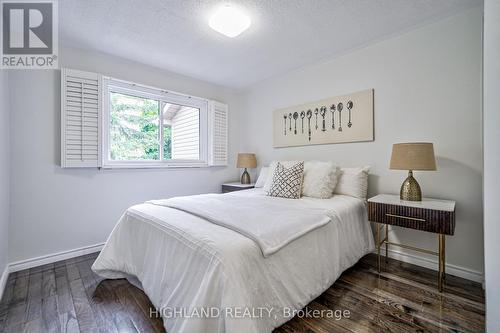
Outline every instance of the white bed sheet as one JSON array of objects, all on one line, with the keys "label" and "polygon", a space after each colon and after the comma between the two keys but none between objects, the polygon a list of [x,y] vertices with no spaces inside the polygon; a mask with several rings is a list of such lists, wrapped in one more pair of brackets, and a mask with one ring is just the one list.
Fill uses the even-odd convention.
[{"label": "white bed sheet", "polygon": [[[93,266],[95,272],[106,278],[136,277],[156,308],[160,309],[164,316],[164,325],[168,332],[268,332],[292,318],[286,315],[293,310],[299,310],[333,284],[343,271],[353,265],[362,257],[374,249],[374,242],[367,216],[365,204],[362,200],[342,195],[336,195],[330,199],[301,198],[313,207],[333,209],[337,215],[337,219],[297,239],[269,257],[264,258],[258,245],[250,239],[236,232],[185,212],[157,205],[143,204],[129,208],[115,227],[102,251]],[[235,192],[229,194],[248,197],[265,195],[262,188]],[[198,315],[208,308],[214,317],[199,319]],[[290,205],[294,205],[294,200],[290,200]]]}]

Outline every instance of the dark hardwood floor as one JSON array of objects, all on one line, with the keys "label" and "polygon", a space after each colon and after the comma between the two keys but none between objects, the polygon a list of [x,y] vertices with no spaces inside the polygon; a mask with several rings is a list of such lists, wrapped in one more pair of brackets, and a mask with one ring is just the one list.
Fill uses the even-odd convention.
[{"label": "dark hardwood floor", "polygon": [[[393,260],[384,265],[384,271],[379,275],[376,270],[376,256],[368,255],[352,268],[345,272],[334,285],[307,306],[311,310],[317,309],[350,310],[349,318],[294,318],[274,332],[483,332],[485,311],[483,291],[480,284],[448,275],[445,292],[441,294],[436,291],[436,272],[431,270]],[[125,280],[103,280],[89,269],[98,254],[93,254],[14,273],[9,276],[6,289],[0,304],[0,332],[164,332],[162,320],[149,318],[150,302],[146,295]]]}]

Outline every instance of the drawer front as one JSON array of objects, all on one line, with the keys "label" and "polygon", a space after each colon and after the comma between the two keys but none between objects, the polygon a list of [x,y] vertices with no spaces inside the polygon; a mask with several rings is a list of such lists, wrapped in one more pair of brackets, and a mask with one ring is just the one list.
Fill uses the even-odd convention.
[{"label": "drawer front", "polygon": [[222,185],[222,193],[226,193],[231,192],[236,190],[238,190],[234,188],[234,187]]},{"label": "drawer front", "polygon": [[455,221],[455,213],[453,212],[425,209],[404,206],[368,202],[368,216],[370,221],[398,226],[436,233],[440,233],[450,235],[454,235]]},{"label": "drawer front", "polygon": [[222,193],[226,193],[230,192],[237,191],[245,190],[253,188],[254,187],[239,187],[224,185],[222,185]]}]

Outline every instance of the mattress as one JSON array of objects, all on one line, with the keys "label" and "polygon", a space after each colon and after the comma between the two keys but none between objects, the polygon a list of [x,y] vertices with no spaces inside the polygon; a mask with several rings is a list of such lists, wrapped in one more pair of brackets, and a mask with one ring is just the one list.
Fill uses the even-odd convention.
[{"label": "mattress", "polygon": [[[338,218],[300,237],[265,259],[257,243],[236,232],[180,210],[146,203],[130,207],[115,227],[92,268],[98,274],[109,279],[136,277],[156,309],[151,309],[151,315],[162,315],[166,332],[269,332],[292,318],[295,311],[301,309],[331,286],[344,270],[352,266],[362,257],[374,249],[373,237],[368,220],[364,201],[349,196],[337,195],[330,199],[301,198],[301,202],[313,207],[333,210]],[[223,194],[249,198],[265,195],[262,189],[254,189]],[[291,208],[297,200],[290,200]]]}]

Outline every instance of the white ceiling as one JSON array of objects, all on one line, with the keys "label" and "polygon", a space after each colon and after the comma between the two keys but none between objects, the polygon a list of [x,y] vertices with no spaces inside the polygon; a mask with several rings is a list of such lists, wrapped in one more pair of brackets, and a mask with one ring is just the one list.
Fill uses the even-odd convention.
[{"label": "white ceiling", "polygon": [[[61,0],[59,9],[61,45],[99,51],[233,88],[243,88],[269,77],[341,54],[353,49],[399,33],[473,6],[481,4],[481,0],[226,0]],[[208,28],[208,18],[213,10],[226,2],[244,8],[252,18],[251,28],[233,40]]]}]

